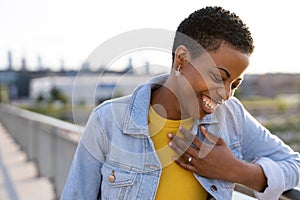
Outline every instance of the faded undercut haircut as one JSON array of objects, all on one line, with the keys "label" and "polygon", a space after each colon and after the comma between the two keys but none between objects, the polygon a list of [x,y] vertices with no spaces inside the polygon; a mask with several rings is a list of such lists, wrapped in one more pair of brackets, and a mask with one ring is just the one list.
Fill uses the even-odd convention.
[{"label": "faded undercut haircut", "polygon": [[246,54],[251,54],[254,49],[253,40],[249,29],[236,14],[224,9],[221,7],[207,7],[200,9],[189,15],[189,17],[183,20],[178,27],[175,36],[172,52],[172,61],[174,61],[175,51],[179,45],[185,45],[191,54],[192,58],[199,56],[204,51],[217,51],[220,46],[223,43],[231,45],[235,49]]}]

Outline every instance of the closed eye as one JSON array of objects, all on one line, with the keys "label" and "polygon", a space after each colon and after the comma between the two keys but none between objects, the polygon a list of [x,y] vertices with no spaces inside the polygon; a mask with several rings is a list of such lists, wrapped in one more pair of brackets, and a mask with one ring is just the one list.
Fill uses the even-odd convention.
[{"label": "closed eye", "polygon": [[211,73],[211,77],[214,82],[218,83],[222,83],[223,81],[222,77],[219,75],[217,75],[213,73]]}]

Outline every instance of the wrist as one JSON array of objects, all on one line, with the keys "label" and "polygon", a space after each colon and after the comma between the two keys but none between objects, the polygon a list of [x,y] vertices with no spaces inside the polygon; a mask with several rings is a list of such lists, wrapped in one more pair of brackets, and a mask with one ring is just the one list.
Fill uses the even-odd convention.
[{"label": "wrist", "polygon": [[232,173],[230,177],[231,180],[230,181],[237,183],[243,184],[243,181],[244,183],[246,178],[245,176],[247,167],[245,162],[237,159],[237,161],[232,170]]},{"label": "wrist", "polygon": [[237,183],[244,185],[257,191],[264,191],[264,190],[267,186],[267,179],[260,165],[252,163],[249,163],[242,161],[240,161],[240,159],[235,168],[235,172],[232,178],[236,184]]}]

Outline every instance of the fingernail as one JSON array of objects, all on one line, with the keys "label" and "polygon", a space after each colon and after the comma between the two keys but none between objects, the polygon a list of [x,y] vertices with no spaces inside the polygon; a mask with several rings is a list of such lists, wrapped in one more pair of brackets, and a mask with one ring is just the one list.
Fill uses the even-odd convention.
[{"label": "fingernail", "polygon": [[173,145],[172,142],[169,142],[168,145],[171,146]]},{"label": "fingernail", "polygon": [[170,138],[173,138],[173,135],[170,133],[169,133],[166,135]]}]

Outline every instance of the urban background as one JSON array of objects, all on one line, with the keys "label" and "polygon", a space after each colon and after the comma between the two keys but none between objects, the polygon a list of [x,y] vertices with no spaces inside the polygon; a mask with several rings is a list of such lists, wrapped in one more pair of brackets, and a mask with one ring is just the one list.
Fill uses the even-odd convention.
[{"label": "urban background", "polygon": [[[28,155],[25,156],[27,161],[32,161],[38,165],[33,177],[47,177],[48,184],[46,192],[39,192],[49,196],[40,196],[35,192],[31,192],[30,200],[33,196],[37,199],[56,199],[60,197],[79,137],[92,109],[105,100],[130,94],[138,86],[158,73],[152,70],[152,65],[148,62],[140,66],[134,66],[131,58],[129,56],[127,64],[118,68],[120,70],[108,70],[101,66],[97,69],[91,69],[89,63],[83,63],[80,70],[66,70],[62,60],[60,70],[54,71],[43,66],[41,57],[37,57],[37,70],[29,70],[25,58],[20,59],[21,66],[17,71],[12,62],[13,52],[7,51],[7,65],[5,69],[0,70],[0,121],[10,128],[15,140]],[[263,124],[274,134],[279,136],[296,151],[300,152],[300,74],[294,73],[272,73],[268,74],[246,74],[243,82],[235,94],[252,115]],[[18,194],[26,197],[29,191],[27,186],[24,193],[20,188],[16,193],[11,192],[10,196]],[[3,197],[3,188],[0,187],[0,197]],[[55,122],[56,118],[67,123],[63,125],[60,120]],[[71,124],[77,124],[77,131]],[[14,106],[6,110],[6,105]],[[24,167],[20,172],[25,173]],[[12,113],[19,113],[13,117]],[[61,136],[68,139],[61,140]],[[75,132],[80,133],[73,137]],[[35,186],[30,189],[34,191]],[[39,182],[39,187],[43,188]],[[49,187],[52,192],[49,193]],[[38,115],[33,113],[43,114]]]},{"label": "urban background", "polygon": [[[148,1],[131,0],[133,1],[55,0],[26,0],[0,0],[0,22],[1,26],[0,49],[0,200],[48,200],[59,199],[65,182],[74,153],[90,111],[97,105],[106,99],[127,95],[138,85],[159,73],[169,72],[169,66],[160,72],[156,69],[169,65],[170,58],[159,57],[160,65],[149,59],[149,52],[141,52],[138,57],[128,57],[114,69],[108,70],[101,66],[92,66],[93,63],[84,62],[87,56],[100,45],[117,36],[133,30],[152,28],[175,31],[180,22],[196,9],[208,6],[220,6],[237,13],[249,27],[255,41],[255,51],[251,57],[250,74],[245,75],[245,80],[235,94],[253,116],[292,147],[296,151],[300,151],[300,72],[298,64],[298,47],[300,43],[300,30],[297,25],[300,13],[297,0],[285,1],[274,1],[270,0],[260,1],[210,0],[186,0],[182,3],[156,0]],[[242,199],[250,199],[243,196],[234,196],[233,200]],[[148,41],[149,37],[143,37]]]},{"label": "urban background", "polygon": [[[8,66],[4,69],[0,70],[0,102],[5,103],[10,103],[17,106],[74,123],[75,122],[81,125],[85,125],[90,112],[95,106],[108,99],[130,94],[138,85],[144,83],[157,73],[151,70],[149,62],[145,62],[144,66],[135,67],[132,63],[132,59],[128,57],[128,64],[118,68],[122,70],[108,70],[101,66],[97,69],[91,69],[88,62],[83,63],[80,70],[65,70],[64,62],[61,61],[60,70],[53,71],[42,64],[42,58],[38,56],[37,61],[38,65],[34,71],[28,69],[25,58],[20,59],[21,67],[15,71],[12,61],[12,51],[7,51],[7,60]],[[246,74],[243,82],[235,94],[242,102],[249,112],[272,131],[283,139],[292,146],[296,150],[300,152],[300,74],[296,73],[268,73],[266,74]],[[76,112],[79,117],[75,121],[73,112]],[[164,71],[168,74],[168,69]]]}]

